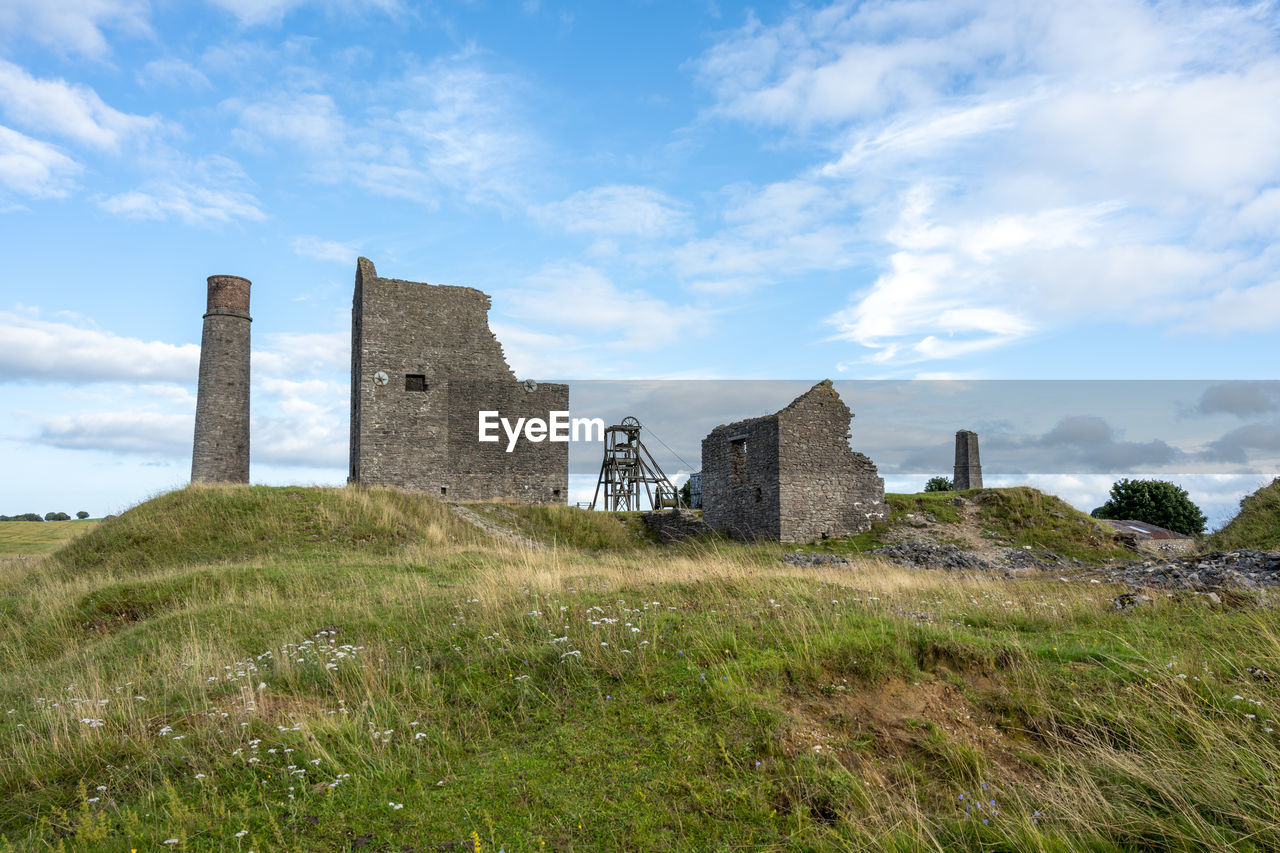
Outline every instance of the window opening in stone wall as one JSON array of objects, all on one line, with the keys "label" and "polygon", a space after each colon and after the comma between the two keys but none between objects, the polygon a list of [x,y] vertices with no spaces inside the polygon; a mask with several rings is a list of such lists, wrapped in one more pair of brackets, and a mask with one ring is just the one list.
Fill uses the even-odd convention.
[{"label": "window opening in stone wall", "polygon": [[440,493],[442,496],[447,495],[447,487],[440,487]]},{"label": "window opening in stone wall", "polygon": [[553,490],[553,497],[558,498],[561,496],[561,489],[557,488],[556,488],[554,489]]},{"label": "window opening in stone wall", "polygon": [[408,392],[424,392],[428,389],[425,380],[425,375],[419,374],[405,374],[405,390]]},{"label": "window opening in stone wall", "polygon": [[730,486],[740,486],[744,483],[747,461],[747,442],[746,438],[730,440]]},{"label": "window opening in stone wall", "polygon": [[754,495],[756,503],[762,503],[763,498],[762,493],[762,488],[757,486]]}]

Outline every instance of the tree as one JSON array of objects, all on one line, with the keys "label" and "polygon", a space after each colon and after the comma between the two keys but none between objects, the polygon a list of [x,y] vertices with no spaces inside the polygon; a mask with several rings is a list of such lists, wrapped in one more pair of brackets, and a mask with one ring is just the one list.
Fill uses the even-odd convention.
[{"label": "tree", "polygon": [[925,485],[924,492],[932,492],[951,491],[954,487],[953,481],[943,476],[936,476],[929,479]]},{"label": "tree", "polygon": [[81,520],[89,518],[90,514],[86,511],[79,511],[76,513],[76,517]]},{"label": "tree", "polygon": [[1136,520],[1166,528],[1185,535],[1198,535],[1203,533],[1207,519],[1201,511],[1190,499],[1186,491],[1172,482],[1157,480],[1132,480],[1125,478],[1113,484],[1108,501],[1092,512],[1094,518],[1121,520]]},{"label": "tree", "polygon": [[63,512],[47,512],[44,517],[44,521],[61,521],[70,520],[70,516]]}]

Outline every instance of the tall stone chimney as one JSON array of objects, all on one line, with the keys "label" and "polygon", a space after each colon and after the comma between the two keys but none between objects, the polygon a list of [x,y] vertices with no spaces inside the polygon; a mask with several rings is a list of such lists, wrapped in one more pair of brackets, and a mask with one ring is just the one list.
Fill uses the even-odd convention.
[{"label": "tall stone chimney", "polygon": [[192,482],[248,483],[250,443],[250,280],[236,276],[217,275],[208,277],[208,299],[203,328],[199,371],[192,467]]},{"label": "tall stone chimney", "polygon": [[978,489],[983,487],[977,434],[968,430],[959,430],[956,435],[953,488],[958,491],[972,489]]}]

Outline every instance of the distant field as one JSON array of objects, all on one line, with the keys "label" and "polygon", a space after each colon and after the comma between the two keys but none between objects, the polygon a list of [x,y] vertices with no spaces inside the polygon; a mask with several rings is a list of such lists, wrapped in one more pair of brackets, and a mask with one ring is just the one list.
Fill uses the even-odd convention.
[{"label": "distant field", "polygon": [[0,557],[26,556],[50,553],[62,544],[92,530],[100,523],[96,520],[74,520],[55,522],[0,522]]}]

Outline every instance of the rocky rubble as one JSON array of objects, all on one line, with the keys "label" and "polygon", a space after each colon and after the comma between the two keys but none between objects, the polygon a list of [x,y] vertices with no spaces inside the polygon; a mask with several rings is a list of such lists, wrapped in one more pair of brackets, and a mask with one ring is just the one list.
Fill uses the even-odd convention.
[{"label": "rocky rubble", "polygon": [[905,562],[921,567],[951,570],[984,570],[992,568],[991,564],[977,556],[967,552],[952,544],[942,544],[921,540],[913,540],[889,545],[871,551],[871,555],[898,561]]},{"label": "rocky rubble", "polygon": [[1090,572],[1090,578],[1109,582],[1122,583],[1134,587],[1192,590],[1233,589],[1254,589],[1262,587],[1280,587],[1280,553],[1243,550],[1171,558],[1151,559],[1110,566]]},{"label": "rocky rubble", "polygon": [[[913,540],[905,542],[887,545],[869,552],[869,555],[902,563],[914,567],[955,571],[1015,570],[1058,568],[1065,564],[1079,561],[1069,561],[1050,551],[1008,548],[998,552],[994,560],[986,559],[952,544],[942,544],[924,540]],[[845,555],[795,552],[784,556],[784,562],[794,565],[812,565],[851,564],[852,558]]]},{"label": "rocky rubble", "polygon": [[[913,567],[949,571],[1002,571],[1010,575],[1028,570],[1085,569],[1070,572],[1062,580],[1075,580],[1099,583],[1120,583],[1135,588],[1186,590],[1212,594],[1211,590],[1280,588],[1280,552],[1245,550],[1198,555],[1162,557],[1086,569],[1079,560],[1064,558],[1049,551],[1011,548],[1002,550],[996,559],[985,559],[951,544],[941,544],[918,539],[874,549],[868,555],[896,561]],[[851,565],[855,558],[845,555],[795,552],[785,555],[784,562],[794,565]],[[1127,612],[1145,603],[1144,597],[1126,593],[1117,609]]]}]

